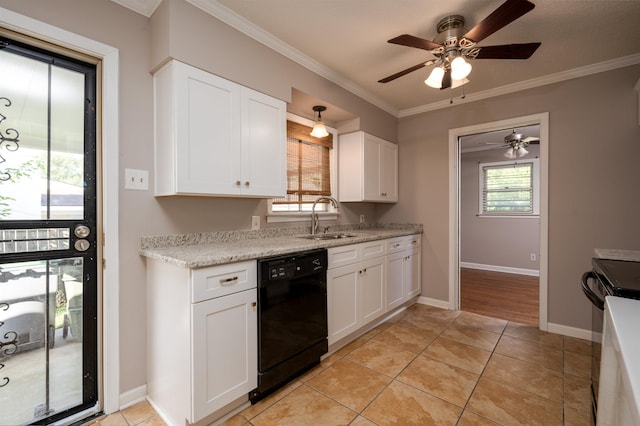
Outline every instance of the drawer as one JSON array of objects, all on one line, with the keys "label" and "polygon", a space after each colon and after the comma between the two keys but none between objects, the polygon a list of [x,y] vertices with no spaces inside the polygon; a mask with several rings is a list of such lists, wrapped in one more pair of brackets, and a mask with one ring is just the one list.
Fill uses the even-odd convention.
[{"label": "drawer", "polygon": [[343,266],[355,263],[360,261],[361,251],[363,244],[352,244],[347,246],[332,247],[327,250],[328,258],[328,269],[332,269]]},{"label": "drawer", "polygon": [[386,240],[386,254],[390,254],[398,252],[405,250],[405,245],[404,238],[406,237],[396,237],[398,238],[394,238]]},{"label": "drawer", "polygon": [[403,237],[405,246],[406,249],[410,249],[416,247],[420,247],[421,245],[422,238],[422,234],[415,234],[417,235],[406,236],[408,237]]},{"label": "drawer", "polygon": [[395,253],[397,252],[415,248],[421,246],[421,234],[399,237],[386,240],[386,246],[387,254]]},{"label": "drawer", "polygon": [[219,297],[257,287],[257,261],[242,262],[209,267],[192,270],[191,276],[192,294],[192,303],[196,303],[202,301]]},{"label": "drawer", "polygon": [[385,255],[385,240],[377,240],[360,244],[361,246],[361,260],[369,259]]}]

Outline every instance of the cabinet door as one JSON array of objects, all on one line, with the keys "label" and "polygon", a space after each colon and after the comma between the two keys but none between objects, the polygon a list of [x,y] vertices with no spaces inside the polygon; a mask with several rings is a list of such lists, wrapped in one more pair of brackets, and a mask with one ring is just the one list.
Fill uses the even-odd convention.
[{"label": "cabinet door", "polygon": [[359,264],[355,264],[333,269],[327,270],[327,291],[328,331],[328,343],[332,344],[344,337],[357,330],[360,324],[358,317],[359,308],[358,298]]},{"label": "cabinet door", "polygon": [[366,324],[380,316],[385,312],[385,284],[386,280],[385,271],[385,260],[383,256],[378,258],[362,262],[359,272],[360,279],[359,296],[361,301],[362,311],[362,325]]},{"label": "cabinet door", "polygon": [[386,265],[387,277],[387,300],[386,298],[387,311],[395,308],[401,305],[406,300],[405,296],[405,292],[403,284],[403,280],[405,265],[405,260],[406,254],[403,252],[387,255]]},{"label": "cabinet door", "polygon": [[[166,143],[175,144],[176,165],[175,188],[177,193],[192,194],[228,194],[235,191],[233,178],[239,165],[235,159],[239,153],[235,152],[240,136],[239,118],[240,114],[240,87],[234,83],[178,62],[174,62],[176,73],[174,77],[175,116],[176,135],[155,135],[160,138],[175,138]],[[156,170],[161,174],[167,171]]]},{"label": "cabinet door", "polygon": [[398,176],[397,165],[397,161],[398,150],[397,146],[391,143],[385,142],[380,145],[380,195],[382,201],[391,202],[397,202],[398,198],[398,186],[397,182]]},{"label": "cabinet door", "polygon": [[284,102],[247,88],[242,89],[242,115],[241,174],[235,177],[236,182],[240,182],[241,191],[244,195],[260,197],[284,197],[286,193],[286,110]]},{"label": "cabinet door", "polygon": [[381,159],[380,142],[373,136],[365,134],[363,142],[363,194],[364,200],[374,201],[382,199],[380,188],[380,163]]},{"label": "cabinet door", "polygon": [[420,294],[421,292],[421,250],[419,247],[412,249],[406,257],[404,271],[404,284],[406,299],[407,300]]},{"label": "cabinet door", "polygon": [[[192,386],[192,410],[190,422],[194,423],[256,388],[257,382],[257,290],[253,289],[193,304],[192,305],[192,364],[191,368]],[[167,336],[167,343],[169,346],[171,336]]]}]

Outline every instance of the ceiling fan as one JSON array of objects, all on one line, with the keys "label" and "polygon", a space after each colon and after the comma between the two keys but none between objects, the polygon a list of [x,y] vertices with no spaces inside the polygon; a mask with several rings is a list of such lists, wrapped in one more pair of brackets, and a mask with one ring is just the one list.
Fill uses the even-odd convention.
[{"label": "ceiling fan", "polygon": [[504,142],[485,142],[484,145],[502,145],[503,148],[506,148],[505,157],[512,159],[526,155],[528,152],[525,148],[530,144],[539,144],[541,140],[537,137],[527,137],[513,129],[513,131],[504,138]]},{"label": "ceiling fan", "polygon": [[479,47],[475,45],[495,32],[532,10],[536,6],[527,0],[507,0],[482,21],[469,30],[464,27],[465,21],[461,15],[451,15],[440,20],[437,26],[438,35],[432,41],[406,34],[390,39],[388,43],[396,44],[430,51],[436,58],[416,65],[384,78],[377,82],[386,83],[424,67],[437,64],[425,82],[430,87],[443,89],[458,87],[468,82],[467,77],[472,67],[466,59],[528,59],[541,44],[540,42]]}]

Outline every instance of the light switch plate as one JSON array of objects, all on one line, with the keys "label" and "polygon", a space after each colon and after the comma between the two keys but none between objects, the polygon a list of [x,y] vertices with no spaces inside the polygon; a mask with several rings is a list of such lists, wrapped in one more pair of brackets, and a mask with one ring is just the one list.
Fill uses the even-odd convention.
[{"label": "light switch plate", "polygon": [[125,169],[125,189],[140,190],[148,190],[149,188],[148,182],[149,178],[149,172],[146,170],[129,169]]},{"label": "light switch plate", "polygon": [[260,216],[252,216],[252,230],[259,230],[260,228]]}]

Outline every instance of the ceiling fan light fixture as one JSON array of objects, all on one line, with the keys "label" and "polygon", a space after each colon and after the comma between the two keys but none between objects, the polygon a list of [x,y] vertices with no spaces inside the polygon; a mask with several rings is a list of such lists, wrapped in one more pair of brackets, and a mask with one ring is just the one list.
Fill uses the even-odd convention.
[{"label": "ceiling fan light fixture", "polygon": [[445,73],[444,69],[440,66],[433,69],[429,76],[424,83],[430,87],[438,89],[442,87],[442,81]]},{"label": "ceiling fan light fixture", "polygon": [[509,147],[504,154],[505,157],[511,159],[515,159],[516,157],[516,153],[514,148],[513,147]]},{"label": "ceiling fan light fixture", "polygon": [[517,150],[518,157],[522,157],[529,153],[524,147],[525,146],[520,146]]},{"label": "ceiling fan light fixture", "polygon": [[[326,110],[326,107],[322,106],[313,106],[314,114],[314,125],[310,135],[317,138],[322,138],[328,136],[329,134],[322,120],[321,112]],[[317,120],[315,115],[317,111]]]},{"label": "ceiling fan light fixture", "polygon": [[461,80],[467,77],[470,73],[472,69],[471,64],[466,61],[462,56],[456,56],[451,63],[451,76],[453,80]]},{"label": "ceiling fan light fixture", "polygon": [[462,86],[470,82],[470,80],[466,78],[464,78],[460,80],[456,80],[452,79],[451,88],[452,89]]}]

